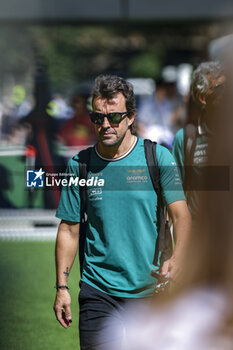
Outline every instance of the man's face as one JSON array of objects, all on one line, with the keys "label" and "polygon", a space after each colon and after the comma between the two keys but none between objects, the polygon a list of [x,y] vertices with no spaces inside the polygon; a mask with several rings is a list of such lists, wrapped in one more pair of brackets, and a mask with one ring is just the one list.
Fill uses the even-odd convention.
[{"label": "man's face", "polygon": [[[130,116],[126,116],[119,124],[112,124],[108,120],[106,116],[102,124],[95,124],[95,129],[98,140],[101,144],[108,147],[115,146],[121,142],[125,136],[130,126],[133,122],[135,115]],[[94,101],[93,106],[94,111],[105,114],[115,112],[127,112],[126,105],[125,96],[121,93],[117,93],[112,99],[108,99],[101,97],[96,97]]]}]

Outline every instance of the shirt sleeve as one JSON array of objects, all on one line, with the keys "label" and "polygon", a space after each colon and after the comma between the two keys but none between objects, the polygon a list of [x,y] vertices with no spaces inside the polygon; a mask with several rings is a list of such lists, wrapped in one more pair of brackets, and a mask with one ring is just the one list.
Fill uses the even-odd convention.
[{"label": "shirt sleeve", "polygon": [[184,161],[184,131],[185,130],[181,129],[176,133],[173,143],[172,148],[172,153],[179,168],[180,174],[181,175],[182,183],[184,183],[185,172]]},{"label": "shirt sleeve", "polygon": [[[63,186],[59,203],[56,213],[56,217],[57,217],[63,220],[74,222],[80,222],[80,202],[79,187],[78,182],[72,181],[68,181],[68,186]],[[75,180],[79,175],[79,170],[78,155],[69,160],[66,170],[67,177],[68,179],[72,178]]]},{"label": "shirt sleeve", "polygon": [[162,146],[158,145],[156,147],[156,153],[160,174],[160,181],[162,190],[162,194],[166,205],[167,205],[173,202],[186,199],[183,190],[182,183],[177,165],[173,156],[168,149]]}]

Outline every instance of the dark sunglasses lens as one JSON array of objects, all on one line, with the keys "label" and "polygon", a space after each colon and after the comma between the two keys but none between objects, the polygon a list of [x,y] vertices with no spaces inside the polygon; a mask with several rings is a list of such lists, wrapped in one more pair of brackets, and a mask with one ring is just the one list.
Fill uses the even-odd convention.
[{"label": "dark sunglasses lens", "polygon": [[104,119],[102,115],[99,113],[94,112],[90,112],[90,116],[91,120],[94,124],[102,124]]},{"label": "dark sunglasses lens", "polygon": [[104,117],[106,116],[109,122],[113,124],[119,124],[125,115],[127,115],[127,113],[112,113],[104,114],[96,112],[89,112],[91,121],[95,124],[102,124],[104,121]]},{"label": "dark sunglasses lens", "polygon": [[122,119],[123,115],[122,113],[109,113],[108,118],[109,122],[112,123],[119,124],[123,118]]}]

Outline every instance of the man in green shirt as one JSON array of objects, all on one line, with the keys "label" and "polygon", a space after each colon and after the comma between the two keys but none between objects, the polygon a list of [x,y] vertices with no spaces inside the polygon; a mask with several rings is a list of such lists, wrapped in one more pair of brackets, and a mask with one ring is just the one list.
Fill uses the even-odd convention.
[{"label": "man in green shirt", "polygon": [[[88,225],[79,299],[80,307],[80,318],[79,325],[81,349],[102,349],[103,343],[108,344],[111,350],[112,335],[119,338],[119,347],[121,340],[118,331],[111,333],[106,325],[106,320],[119,310],[123,310],[128,302],[136,302],[152,296],[156,282],[155,278],[151,276],[151,271],[155,269],[154,263],[155,245],[158,234],[156,226],[157,222],[157,196],[153,188],[146,162],[143,140],[136,137],[133,133],[134,122],[136,113],[135,98],[132,85],[122,78],[115,76],[98,76],[95,82],[93,93],[91,119],[94,124],[98,142],[91,150],[89,170],[87,179],[98,178],[102,180],[102,187],[92,181],[87,188],[87,203]],[[74,261],[78,246],[80,221],[80,203],[79,186],[72,186],[62,191],[57,216],[62,219],[58,231],[56,246],[57,292],[54,308],[57,319],[65,327],[70,326],[71,318],[71,301],[67,286],[67,277]],[[158,144],[155,151],[160,172],[160,180],[163,198],[173,221],[174,229],[177,239],[173,255],[160,269],[163,276],[169,272],[171,280],[176,280],[182,266],[182,260],[189,233],[190,223],[190,215],[187,207],[178,172],[174,159],[168,150]],[[78,169],[79,155],[69,161],[67,172],[78,175]],[[115,326],[119,330],[121,326],[118,313]],[[107,332],[102,332],[104,326]]]},{"label": "man in green shirt", "polygon": [[[219,62],[204,62],[199,65],[193,74],[191,89],[192,96],[197,103],[202,106],[202,111],[197,126],[193,126],[194,132],[193,136],[185,141],[185,128],[179,130],[175,136],[172,148],[172,153],[180,170],[182,181],[188,189],[186,193],[189,208],[192,215],[193,223],[197,222],[200,211],[200,198],[201,182],[202,176],[206,176],[206,171],[208,171],[209,162],[208,159],[208,147],[215,134],[215,120],[221,116],[222,110],[221,102],[224,91],[226,78],[223,67]],[[193,146],[189,147],[186,143],[193,142]],[[188,149],[188,146],[190,151],[184,151]]]}]

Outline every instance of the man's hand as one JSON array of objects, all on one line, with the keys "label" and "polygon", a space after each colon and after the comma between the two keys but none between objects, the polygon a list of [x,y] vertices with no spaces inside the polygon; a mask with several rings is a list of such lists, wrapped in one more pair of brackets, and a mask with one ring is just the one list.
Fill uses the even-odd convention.
[{"label": "man's hand", "polygon": [[165,277],[169,272],[169,279],[173,281],[173,282],[177,282],[177,281],[179,278],[182,270],[181,269],[181,262],[178,262],[174,256],[173,255],[170,259],[165,261],[162,266],[161,269],[160,275]]},{"label": "man's hand", "polygon": [[72,320],[71,307],[70,309],[71,303],[71,298],[69,293],[68,290],[64,289],[60,289],[57,291],[56,298],[54,304],[54,311],[57,319],[61,325],[65,328],[70,327],[71,325]]}]

